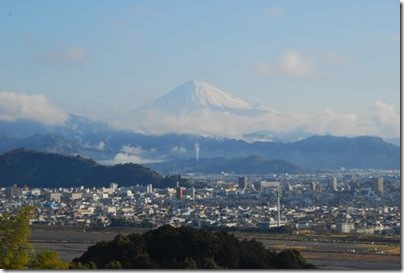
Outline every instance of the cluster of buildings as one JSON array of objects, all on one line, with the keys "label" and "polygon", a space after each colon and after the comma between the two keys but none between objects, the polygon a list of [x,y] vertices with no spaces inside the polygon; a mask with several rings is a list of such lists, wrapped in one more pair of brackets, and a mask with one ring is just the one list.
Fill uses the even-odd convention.
[{"label": "cluster of buildings", "polygon": [[175,188],[156,189],[151,185],[142,186],[120,187],[118,183],[111,183],[109,187],[97,188],[36,188],[20,187],[16,184],[0,189],[0,214],[13,211],[16,207],[28,204],[36,206],[36,212],[30,223],[36,224],[57,225],[109,226],[118,225],[144,227],[156,227],[166,224],[177,226],[184,225],[190,226],[247,229],[269,229],[273,227],[287,226],[296,232],[380,234],[400,234],[400,171],[360,171],[348,172],[338,172],[292,175],[245,176],[225,175],[194,175],[187,178],[192,182],[204,182],[204,188],[184,187],[178,184]]}]

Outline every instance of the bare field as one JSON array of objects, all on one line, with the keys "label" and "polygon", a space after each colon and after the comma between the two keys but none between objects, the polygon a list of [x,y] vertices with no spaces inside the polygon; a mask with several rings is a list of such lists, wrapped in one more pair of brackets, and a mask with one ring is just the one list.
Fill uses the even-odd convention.
[{"label": "bare field", "polygon": [[363,254],[359,254],[323,252],[302,252],[302,255],[310,262],[316,265],[321,269],[359,269],[368,270],[366,269],[379,270],[385,269],[392,270],[396,270],[401,269],[401,257],[398,255],[385,255]]},{"label": "bare field", "polygon": [[[323,236],[283,235],[253,233],[251,234],[238,232],[234,234],[240,238],[254,239],[264,244],[265,247],[273,249],[277,251],[287,248],[294,248],[300,251],[305,258],[310,262],[323,269],[401,269],[401,259],[400,255],[401,247],[396,238],[389,240],[383,243],[379,242],[378,243],[372,242],[371,237],[368,242],[363,241],[361,242],[355,240],[351,241],[347,240],[346,236],[333,236],[325,238],[325,242],[321,241]],[[376,254],[376,252],[380,253],[381,250],[385,254]]]},{"label": "bare field", "polygon": [[[255,239],[263,244],[267,247],[278,251],[287,248],[297,248],[308,261],[323,269],[401,269],[400,244],[396,243],[363,243],[342,241],[338,242],[326,242],[307,240],[302,239],[304,236],[297,237],[292,235],[289,239],[287,235],[278,236],[272,234],[250,233],[242,233],[236,232],[235,235],[239,238]],[[126,228],[108,228],[96,231],[94,230],[85,230],[82,228],[58,227],[33,227],[32,231],[31,240],[35,249],[46,249],[58,251],[64,260],[69,261],[79,256],[86,251],[88,247],[99,241],[113,239],[117,234],[143,233],[148,229]],[[373,252],[382,250],[387,254],[376,254]],[[355,253],[351,252],[355,249]]]}]

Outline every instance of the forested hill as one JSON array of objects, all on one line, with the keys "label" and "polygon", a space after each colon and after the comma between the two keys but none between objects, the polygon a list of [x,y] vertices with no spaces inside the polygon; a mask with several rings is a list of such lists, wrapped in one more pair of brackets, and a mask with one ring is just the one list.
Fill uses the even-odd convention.
[{"label": "forested hill", "polygon": [[268,159],[261,156],[248,156],[250,157],[228,158],[219,157],[213,158],[201,158],[196,164],[196,160],[185,159],[181,159],[164,162],[154,163],[147,164],[153,169],[163,173],[172,171],[174,170],[180,172],[182,170],[186,170],[190,172],[213,173],[221,173],[223,172],[239,174],[257,174],[280,173],[297,173],[305,170],[297,165],[284,160]]},{"label": "forested hill", "polygon": [[91,247],[80,257],[73,260],[72,267],[79,269],[298,269],[315,268],[313,264],[308,264],[299,252],[293,249],[287,249],[277,253],[267,249],[260,243],[254,240],[246,240],[240,241],[236,237],[225,232],[216,232],[196,229],[188,227],[175,228],[168,225],[140,234],[133,234],[126,236],[118,235],[111,241],[102,241]]},{"label": "forested hill", "polygon": [[25,185],[32,187],[66,187],[93,186],[108,186],[111,182],[116,182],[121,186],[133,186],[137,184],[143,185],[152,183],[155,187],[164,186],[164,180],[161,175],[144,166],[136,164],[121,164],[113,166],[105,166],[97,164],[95,161],[78,156],[67,156],[56,154],[39,152],[30,150],[20,149],[15,149],[0,156],[0,186],[9,186],[14,183],[20,186]]}]

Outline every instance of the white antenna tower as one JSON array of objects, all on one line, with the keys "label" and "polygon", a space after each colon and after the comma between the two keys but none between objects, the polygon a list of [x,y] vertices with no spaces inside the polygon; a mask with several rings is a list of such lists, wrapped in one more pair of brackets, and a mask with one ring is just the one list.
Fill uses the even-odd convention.
[{"label": "white antenna tower", "polygon": [[280,227],[280,200],[281,192],[279,186],[276,191],[277,199],[277,226]]},{"label": "white antenna tower", "polygon": [[198,142],[194,144],[195,150],[196,167],[197,172],[199,169],[199,158],[200,146]]},{"label": "white antenna tower", "polygon": [[199,161],[199,157],[200,147],[199,143],[195,143],[194,148],[195,146],[195,157],[197,162]]}]

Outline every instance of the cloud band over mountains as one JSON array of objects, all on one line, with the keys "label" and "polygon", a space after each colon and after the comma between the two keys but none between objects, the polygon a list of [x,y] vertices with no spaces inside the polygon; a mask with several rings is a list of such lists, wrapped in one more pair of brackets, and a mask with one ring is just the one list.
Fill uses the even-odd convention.
[{"label": "cloud band over mountains", "polygon": [[[340,113],[328,107],[321,112],[313,115],[301,113],[290,115],[269,112],[261,115],[252,115],[244,116],[226,111],[221,112],[196,109],[185,114],[171,114],[156,110],[135,115],[131,111],[108,122],[122,129],[128,129],[148,134],[183,133],[199,134],[207,136],[235,138],[242,138],[245,133],[267,130],[272,132],[287,133],[298,132],[314,134],[329,134],[337,136],[347,136],[372,135],[390,138],[400,136],[400,113],[395,107],[381,100],[377,100],[370,106],[367,115],[360,115],[356,113]],[[68,118],[68,114],[62,109],[54,104],[45,95],[30,95],[0,91],[0,120],[7,121],[14,121],[18,119],[29,119],[49,125],[56,124],[61,124]],[[122,156],[139,156],[139,153],[129,152],[123,149]]]},{"label": "cloud band over mountains", "polygon": [[[264,130],[281,133],[290,133],[297,132],[322,135],[327,134],[338,136],[374,135],[384,137],[399,137],[399,113],[394,114],[391,119],[385,119],[387,113],[377,110],[378,105],[372,105],[369,116],[364,117],[354,113],[339,113],[330,109],[326,109],[315,115],[297,114],[289,115],[240,116],[230,113],[217,113],[198,111],[190,112],[185,115],[171,115],[161,111],[157,111],[143,115],[141,119],[137,120],[132,119],[132,122],[120,123],[134,130],[149,134],[181,133],[198,134],[208,136],[234,138],[242,138],[245,133],[260,131]],[[392,105],[384,104],[384,105],[394,109]]]},{"label": "cloud band over mountains", "polygon": [[14,92],[0,91],[0,120],[13,121],[20,119],[29,119],[37,121],[46,124],[55,124],[62,123],[68,118],[68,114],[63,110],[48,100],[47,96],[41,95],[30,95],[15,93]]}]

